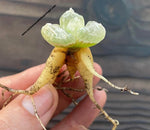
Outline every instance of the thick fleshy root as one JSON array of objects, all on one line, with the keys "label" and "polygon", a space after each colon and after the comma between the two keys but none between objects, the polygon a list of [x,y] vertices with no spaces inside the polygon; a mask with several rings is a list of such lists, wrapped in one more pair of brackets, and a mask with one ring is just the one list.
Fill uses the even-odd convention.
[{"label": "thick fleshy root", "polygon": [[93,63],[93,58],[89,48],[85,48],[83,49],[78,52],[77,51],[77,55],[80,59],[80,62],[78,66],[81,71],[82,71],[82,68],[80,66],[81,62],[83,66],[87,68],[87,69],[86,71],[96,76],[108,84],[112,87],[116,89],[121,90],[121,92],[126,92],[126,91],[130,93],[131,94],[135,95],[139,95],[139,93],[135,92],[134,92],[125,86],[126,87],[120,87],[115,85],[109,81],[103,76],[99,74],[94,70]]},{"label": "thick fleshy root", "polygon": [[[78,70],[80,74],[84,81],[85,86],[85,90],[81,89],[82,90],[71,88],[61,87],[56,85],[56,89],[60,89],[66,96],[70,97],[75,104],[76,104],[76,102],[69,94],[65,92],[65,90],[76,91],[81,92],[86,91],[89,96],[90,99],[105,117],[108,120],[113,124],[113,126],[112,130],[115,130],[118,124],[120,123],[116,120],[111,118],[96,101],[94,98],[93,89],[93,75],[94,75],[100,78],[107,83],[112,87],[118,89],[122,91],[127,91],[132,94],[137,95],[139,94],[137,93],[132,91],[126,87],[122,88],[123,87],[119,87],[113,84],[104,77],[103,76],[98,74],[94,69],[93,64],[93,58],[91,52],[89,48],[83,48],[76,51],[68,50],[70,49],[61,48],[57,48],[55,47],[46,62],[46,65],[43,71],[40,76],[37,80],[32,86],[29,90],[17,90],[10,88],[7,87],[7,86],[0,84],[0,87],[7,91],[12,92],[15,96],[15,94],[19,94],[32,95],[37,92],[40,88],[49,83],[51,84],[55,84],[55,80],[57,77],[59,73],[60,68],[65,64],[66,64],[71,78],[72,79],[66,80],[68,78],[64,77],[62,80],[67,82],[74,79],[75,78],[74,75],[77,70]],[[35,110],[35,114],[40,123],[44,130],[45,128],[40,119],[36,110],[36,107],[33,99],[31,98]]]},{"label": "thick fleshy root", "polygon": [[100,111],[105,117],[108,120],[113,124],[113,126],[112,130],[115,130],[117,126],[120,123],[116,120],[111,118],[103,109],[96,101],[94,97],[93,90],[93,73],[90,73],[92,72],[88,70],[91,69],[91,65],[93,69],[93,58],[92,56],[89,48],[83,48],[85,49],[80,49],[75,55],[77,60],[79,61],[77,65],[77,69],[79,72],[84,81],[85,84],[85,88],[89,97],[91,100]]},{"label": "thick fleshy root", "polygon": [[[54,83],[57,76],[61,67],[63,66],[65,62],[67,49],[65,48],[57,48],[55,47],[49,57],[46,62],[46,65],[43,71],[40,76],[37,80],[31,87],[29,90],[18,90],[10,88],[2,84],[0,84],[0,87],[9,92],[12,92],[13,94],[14,95],[19,94],[32,95],[37,92],[41,88],[48,83],[54,84],[52,83]],[[34,101],[32,97],[31,95],[31,97],[33,106],[34,106],[35,115],[39,121],[43,129],[46,130],[45,126],[43,124],[38,115]],[[11,99],[11,95],[8,99],[8,100],[5,101],[4,105],[6,105]],[[4,95],[4,93],[1,94]]]},{"label": "thick fleshy root", "polygon": [[56,79],[60,69],[65,63],[66,56],[67,50],[66,48],[59,48],[55,47],[52,51],[46,62],[46,65],[44,69],[41,74],[37,80],[31,87],[29,90],[18,90],[6,87],[5,85],[0,84],[0,87],[10,92],[17,94],[19,94],[32,95],[37,92],[41,88],[48,83],[54,84],[53,83],[55,82],[55,78]]}]

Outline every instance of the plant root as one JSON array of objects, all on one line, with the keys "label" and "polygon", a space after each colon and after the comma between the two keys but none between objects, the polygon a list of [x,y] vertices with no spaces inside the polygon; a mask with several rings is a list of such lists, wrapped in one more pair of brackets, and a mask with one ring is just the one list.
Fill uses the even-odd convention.
[{"label": "plant root", "polygon": [[32,104],[34,109],[34,113],[40,124],[42,126],[43,130],[47,130],[43,124],[38,114],[36,107],[35,102],[31,94],[30,98],[31,97]]},{"label": "plant root", "polygon": [[101,114],[103,114],[105,118],[113,124],[112,130],[116,130],[117,126],[119,125],[119,121],[110,117],[106,111],[97,104],[95,104],[98,109],[100,110]]},{"label": "plant root", "polygon": [[2,108],[6,107],[6,106],[12,99],[16,94],[14,92],[13,94],[9,96],[5,102],[3,104]]},{"label": "plant root", "polygon": [[0,87],[9,92],[11,92],[15,94],[21,94],[30,95],[34,94],[34,92],[30,90],[19,90],[10,88],[2,84],[0,84]]},{"label": "plant root", "polygon": [[[98,74],[94,69],[93,64],[93,58],[91,52],[89,48],[82,48],[75,52],[71,52],[71,51],[65,48],[59,48],[55,47],[46,62],[46,65],[40,76],[37,80],[31,87],[29,90],[18,90],[6,87],[5,85],[0,84],[0,87],[9,92],[11,92],[15,95],[17,94],[21,94],[30,95],[32,100],[32,105],[33,103],[36,118],[38,119],[40,123],[44,130],[46,130],[45,126],[43,125],[37,112],[37,111],[32,95],[37,92],[40,88],[49,83],[53,85],[56,89],[61,90],[67,97],[71,98],[73,103],[77,106],[77,103],[73,97],[65,91],[69,91],[82,92],[86,91],[90,99],[105,117],[105,118],[113,124],[113,126],[112,130],[116,130],[117,125],[119,125],[119,121],[110,117],[106,112],[96,101],[94,97],[93,88],[93,75],[94,75],[101,79],[112,87],[121,90],[122,92],[126,91],[134,95],[138,95],[140,93],[134,92],[126,87],[120,87],[113,84],[104,77],[103,76]],[[79,76],[75,77],[75,72],[78,70],[81,76],[84,81],[85,87],[85,89],[78,89],[66,87],[61,87],[62,84],[67,83],[77,78],[79,78]],[[67,70],[66,70],[59,74],[60,69],[65,63],[67,66]],[[58,78],[60,77],[62,81],[57,84],[55,81],[58,76]],[[67,76],[63,76],[63,74],[67,71],[69,71],[69,75]],[[9,97],[5,104],[7,104],[11,99],[11,97]],[[98,87],[97,90],[101,91],[102,89]],[[2,91],[2,95],[4,95],[3,93]]]},{"label": "plant root", "polygon": [[79,104],[76,102],[76,101],[69,93],[65,92],[65,90],[77,92],[85,92],[87,90],[83,89],[78,89],[66,87],[59,87],[55,86],[55,88],[62,91],[64,95],[68,97],[69,99],[70,97],[75,106]]},{"label": "plant root", "polygon": [[59,87],[55,86],[56,89],[63,90],[67,90],[77,92],[84,92],[86,90],[84,89],[78,89],[66,87]]},{"label": "plant root", "polygon": [[66,97],[67,96],[69,99],[70,97],[75,106],[79,105],[78,104],[74,98],[71,96],[73,95],[71,95],[63,90],[62,91]]},{"label": "plant root", "polygon": [[113,124],[113,126],[112,130],[116,130],[117,126],[119,125],[119,121],[115,119],[114,119],[108,115],[106,111],[98,104],[94,98],[93,92],[91,92],[87,87],[87,93],[89,96],[89,97],[94,104],[95,104],[96,108],[100,110],[101,114],[103,114],[105,118]]},{"label": "plant root", "polygon": [[98,77],[108,84],[112,87],[121,91],[122,92],[128,92],[133,95],[139,95],[139,93],[135,92],[128,88],[126,87],[128,86],[122,87],[120,87],[115,85],[109,81],[103,76],[98,74],[97,72],[93,72],[95,75],[96,76]]},{"label": "plant root", "polygon": [[40,124],[44,130],[46,130],[46,129],[41,120],[38,114],[34,100],[32,96],[33,92],[29,90],[17,90],[10,88],[9,88],[4,85],[0,84],[0,87],[3,88],[3,89],[9,91],[7,92],[12,92],[13,94],[8,97],[10,98],[7,98],[7,99],[4,103],[2,108],[4,108],[11,100],[15,95],[20,94],[30,95],[32,103],[34,109],[34,113]]},{"label": "plant root", "polygon": [[77,52],[73,55],[75,55],[75,60],[76,58],[79,62],[76,65],[79,72],[84,81],[85,85],[85,88],[89,97],[91,100],[101,112],[105,117],[108,120],[113,124],[113,126],[112,130],[114,130],[118,127],[116,126],[119,125],[119,121],[110,117],[102,108],[103,107],[99,106],[94,97],[93,90],[93,86],[92,88],[93,82],[93,75],[94,75],[101,79],[105,82],[109,84],[112,87],[118,89],[122,91],[127,91],[132,94],[137,95],[139,94],[137,93],[132,91],[126,87],[122,88],[117,86],[113,84],[104,77],[103,76],[98,74],[95,70],[93,66],[93,58],[91,52],[89,48],[83,48],[81,49]]}]

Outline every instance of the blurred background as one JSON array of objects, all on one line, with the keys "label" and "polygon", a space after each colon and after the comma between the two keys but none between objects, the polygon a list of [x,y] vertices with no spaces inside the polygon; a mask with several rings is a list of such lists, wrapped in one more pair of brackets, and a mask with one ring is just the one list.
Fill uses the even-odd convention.
[{"label": "blurred background", "polygon": [[[53,23],[58,23],[58,19],[64,11],[71,7],[77,12],[83,15],[86,21],[93,20],[100,22],[104,25],[107,31],[106,38],[99,44],[91,48],[95,61],[101,65],[103,69],[103,75],[116,84],[121,86],[128,85],[128,87],[140,93],[140,96],[134,96],[127,93],[122,93],[119,91],[111,88],[106,84],[101,81],[100,86],[109,90],[108,95],[108,99],[104,109],[114,118],[118,119],[120,123],[117,130],[150,130],[150,68],[149,70],[150,62],[150,0],[0,0],[0,76],[4,76],[17,73],[31,67],[45,62],[50,53],[53,48],[44,41],[40,33],[40,30],[43,25],[48,22]],[[112,125],[100,115],[90,127],[91,130],[110,130]],[[54,4],[56,4],[56,8],[52,11],[28,32],[23,36],[20,35],[40,17]],[[61,114],[52,120],[54,121],[47,126],[49,128],[56,124],[70,112],[74,106],[71,104],[69,108]]]}]

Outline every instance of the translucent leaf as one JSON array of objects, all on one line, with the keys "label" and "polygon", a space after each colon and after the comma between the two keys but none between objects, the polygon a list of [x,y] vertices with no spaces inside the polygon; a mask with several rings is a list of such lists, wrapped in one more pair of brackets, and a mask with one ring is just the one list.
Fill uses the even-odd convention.
[{"label": "translucent leaf", "polygon": [[73,43],[75,43],[75,41],[74,37],[70,34],[66,32],[66,31],[61,28],[60,27],[58,24],[54,24],[48,23],[44,25],[41,30],[41,33],[44,39],[50,44],[56,47],[69,47],[67,46]]},{"label": "translucent leaf", "polygon": [[81,28],[78,32],[77,38],[79,42],[80,43],[85,45],[85,47],[89,47],[97,44],[104,39],[106,32],[106,31],[102,24],[98,23],[94,21],[89,21],[86,25],[86,26]]},{"label": "translucent leaf", "polygon": [[63,14],[60,18],[60,27],[62,28],[69,33],[71,33],[76,39],[77,32],[80,28],[84,27],[84,20],[83,16],[82,16],[77,13],[76,14],[72,8],[71,8]]}]

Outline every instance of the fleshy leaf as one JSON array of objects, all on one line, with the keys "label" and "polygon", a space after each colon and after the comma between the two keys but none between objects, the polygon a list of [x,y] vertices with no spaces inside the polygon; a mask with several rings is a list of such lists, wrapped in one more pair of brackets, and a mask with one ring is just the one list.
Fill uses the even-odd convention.
[{"label": "fleshy leaf", "polygon": [[104,39],[106,32],[106,31],[102,24],[98,23],[94,21],[89,21],[86,25],[86,26],[81,28],[78,32],[77,35],[78,33],[77,39],[78,37],[79,44],[80,42],[82,46],[83,43],[85,46],[85,47],[89,47],[97,44]]},{"label": "fleshy leaf", "polygon": [[41,33],[44,39],[50,44],[56,47],[69,47],[67,46],[73,43],[75,43],[75,41],[74,37],[70,34],[66,32],[66,31],[61,28],[60,27],[58,24],[54,24],[48,23],[44,25],[41,30]]},{"label": "fleshy leaf", "polygon": [[83,25],[85,25],[83,16],[82,16],[77,13],[76,14],[72,8],[71,8],[63,14],[60,18],[60,27],[64,29],[66,32],[71,33],[76,39],[77,31],[81,28],[85,26]]},{"label": "fleshy leaf", "polygon": [[45,40],[52,45],[56,47],[73,48],[71,49],[78,48],[82,48],[89,47],[93,46],[97,44],[104,39],[106,31],[102,24],[98,23],[94,21],[89,21],[86,25],[85,27],[84,22],[84,17],[75,12],[74,11],[71,7],[70,9],[63,14],[60,18],[60,25],[52,24],[49,23],[44,26],[41,31],[42,34]]}]

